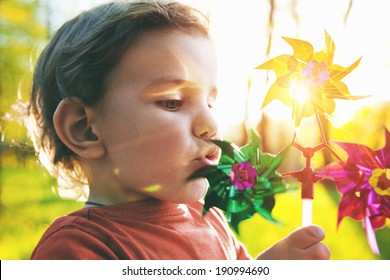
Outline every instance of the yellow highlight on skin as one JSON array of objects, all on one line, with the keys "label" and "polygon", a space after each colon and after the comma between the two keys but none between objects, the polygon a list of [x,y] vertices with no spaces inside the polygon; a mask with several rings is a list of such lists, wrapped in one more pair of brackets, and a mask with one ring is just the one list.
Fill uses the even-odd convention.
[{"label": "yellow highlight on skin", "polygon": [[119,174],[119,168],[115,168],[113,171],[114,174],[117,175]]},{"label": "yellow highlight on skin", "polygon": [[161,189],[161,185],[153,185],[151,186],[150,186],[143,188],[144,191],[149,192],[156,192],[160,190]]}]

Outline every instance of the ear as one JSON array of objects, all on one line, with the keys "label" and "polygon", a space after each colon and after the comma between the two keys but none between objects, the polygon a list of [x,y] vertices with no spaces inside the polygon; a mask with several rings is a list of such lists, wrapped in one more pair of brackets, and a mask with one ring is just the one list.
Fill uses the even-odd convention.
[{"label": "ear", "polygon": [[91,108],[85,105],[80,99],[72,97],[64,99],[60,102],[53,116],[53,123],[57,134],[61,141],[70,149],[79,156],[85,159],[97,159],[101,157],[105,154],[105,149],[95,125],[93,123],[95,111]]}]

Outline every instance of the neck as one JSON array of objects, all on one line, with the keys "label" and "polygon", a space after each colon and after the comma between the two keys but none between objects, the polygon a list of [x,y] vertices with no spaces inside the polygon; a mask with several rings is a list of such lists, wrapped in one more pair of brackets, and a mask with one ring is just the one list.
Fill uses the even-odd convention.
[{"label": "neck", "polygon": [[107,206],[104,204],[92,201],[86,201],[85,203],[85,207],[94,207],[99,206],[97,207],[103,206]]}]

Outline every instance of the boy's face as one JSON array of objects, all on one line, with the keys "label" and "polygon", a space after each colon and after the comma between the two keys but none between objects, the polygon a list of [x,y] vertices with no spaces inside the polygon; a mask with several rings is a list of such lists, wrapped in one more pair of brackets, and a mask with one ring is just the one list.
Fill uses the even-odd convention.
[{"label": "boy's face", "polygon": [[111,196],[114,202],[123,202],[153,197],[165,201],[187,203],[201,199],[207,190],[208,184],[205,179],[187,180],[189,176],[198,169],[207,165],[214,165],[218,163],[219,149],[206,139],[218,138],[218,127],[212,110],[216,97],[216,57],[210,40],[204,36],[163,29],[144,33],[136,44],[128,49],[120,63],[109,76],[107,93],[102,101],[97,122],[106,152],[104,158],[108,174],[93,174],[94,178],[91,185],[91,195],[98,190],[106,192],[104,196]]}]

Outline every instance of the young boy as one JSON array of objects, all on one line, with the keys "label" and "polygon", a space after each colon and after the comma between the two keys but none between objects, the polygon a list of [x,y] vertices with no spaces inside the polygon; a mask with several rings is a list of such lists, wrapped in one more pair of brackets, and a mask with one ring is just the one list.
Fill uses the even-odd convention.
[{"label": "young boy", "polygon": [[[209,186],[205,179],[188,180],[189,176],[202,167],[217,164],[220,151],[208,140],[221,138],[212,110],[217,95],[216,76],[216,59],[203,16],[189,7],[175,2],[139,1],[106,4],[86,12],[64,24],[51,40],[39,59],[35,70],[30,107],[30,111],[41,130],[36,146],[39,152],[48,154],[52,164],[50,170],[64,182],[75,187],[86,183],[90,191],[84,208],[54,221],[43,236],[32,254],[31,259],[251,259],[246,250],[233,234],[219,210],[213,208],[203,218],[201,201]],[[329,259],[329,250],[321,241],[325,234],[318,226],[310,226],[296,231],[260,255],[258,259]]]}]

